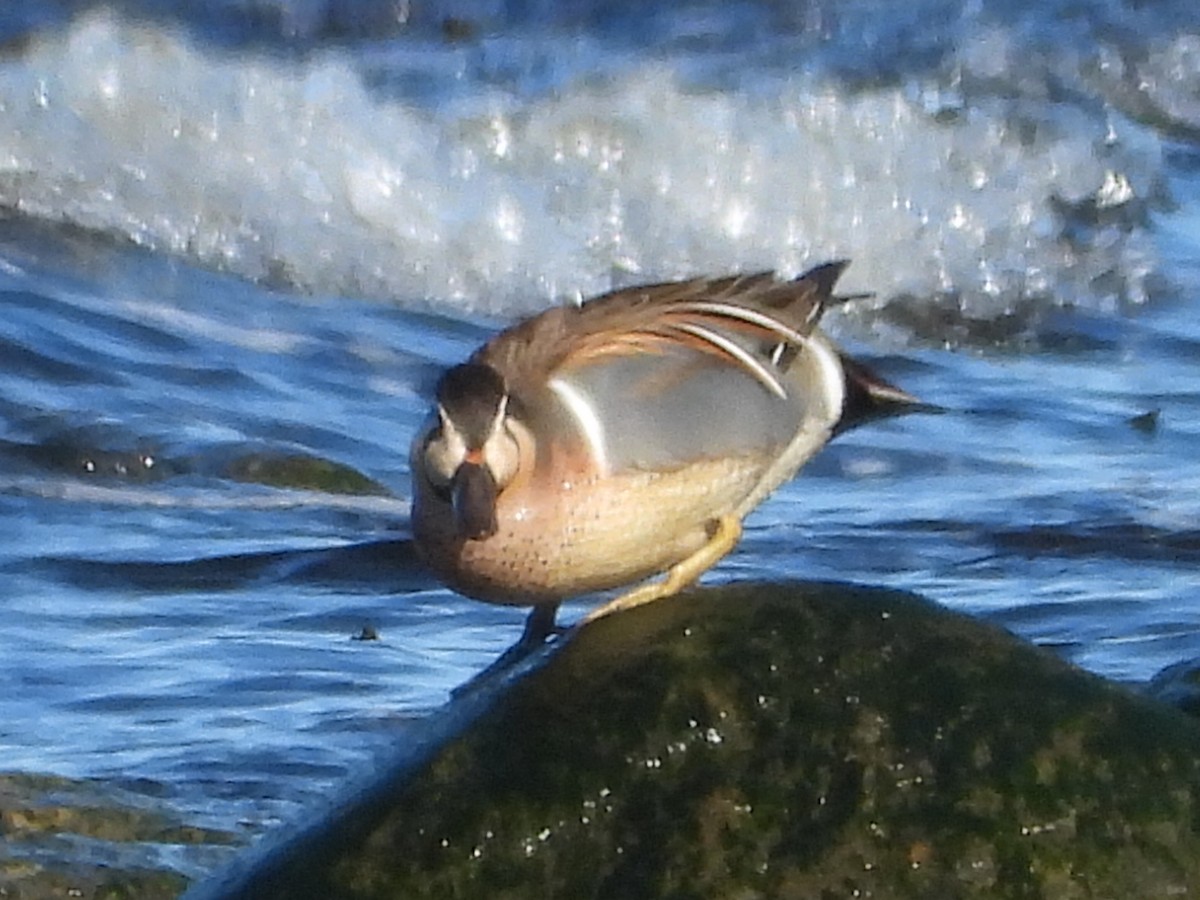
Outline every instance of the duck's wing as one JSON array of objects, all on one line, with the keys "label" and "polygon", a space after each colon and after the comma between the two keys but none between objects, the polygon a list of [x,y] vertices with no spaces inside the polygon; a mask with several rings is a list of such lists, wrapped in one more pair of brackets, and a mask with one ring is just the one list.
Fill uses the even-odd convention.
[{"label": "duck's wing", "polygon": [[671,353],[687,347],[742,370],[779,397],[786,390],[778,372],[808,339],[832,297],[833,286],[847,264],[840,261],[819,266],[791,281],[779,281],[771,272],[660,283],[617,290],[592,299],[577,307],[557,307],[503,332],[475,354],[474,361],[490,364],[504,375],[516,394],[534,393],[555,374],[574,371],[612,359]]},{"label": "duck's wing", "polygon": [[780,281],[768,273],[647,285],[602,295],[578,307],[553,309],[500,335],[476,356],[503,373],[519,410],[529,418],[541,416],[560,435],[570,432],[612,467],[667,468],[701,456],[740,456],[778,452],[802,429],[827,435],[840,413],[844,393],[837,355],[815,329],[845,263],[823,265],[792,281]]},{"label": "duck's wing", "polygon": [[787,390],[784,372],[791,357],[807,343],[827,304],[833,299],[832,288],[847,264],[840,262],[820,266],[791,281],[778,281],[771,271],[712,279],[705,278],[628,288],[595,298],[578,309],[555,369],[567,372],[613,358],[669,354],[683,348],[711,356],[725,364],[735,366],[779,398],[785,399]]}]

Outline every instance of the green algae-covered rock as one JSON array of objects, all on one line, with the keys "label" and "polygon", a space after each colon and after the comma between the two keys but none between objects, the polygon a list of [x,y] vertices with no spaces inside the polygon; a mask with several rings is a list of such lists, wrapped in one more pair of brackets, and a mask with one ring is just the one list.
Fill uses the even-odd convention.
[{"label": "green algae-covered rock", "polygon": [[249,453],[231,460],[223,469],[222,474],[233,480],[276,487],[314,490],[337,494],[366,495],[387,495],[387,491],[383,486],[348,466],[318,457],[300,454]]},{"label": "green algae-covered rock", "polygon": [[167,900],[178,896],[186,884],[184,876],[164,866],[173,849],[181,855],[190,847],[231,845],[236,838],[231,834],[187,825],[145,806],[125,804],[100,782],[79,781],[55,776],[24,773],[0,773],[0,897],[24,900],[48,900],[52,898],[79,898],[85,900]]},{"label": "green algae-covered rock", "polygon": [[599,621],[581,630],[550,662],[505,692],[464,731],[403,777],[382,777],[377,790],[217,890],[216,896],[355,898],[944,898],[1152,898],[1200,896],[1200,727],[1184,715],[1087,674],[1006,634],[908,595],[833,585],[753,586],[698,591]]}]

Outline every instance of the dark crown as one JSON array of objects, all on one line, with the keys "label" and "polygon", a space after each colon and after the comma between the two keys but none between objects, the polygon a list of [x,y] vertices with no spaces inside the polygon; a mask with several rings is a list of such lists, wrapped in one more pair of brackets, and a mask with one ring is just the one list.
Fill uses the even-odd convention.
[{"label": "dark crown", "polygon": [[450,368],[442,377],[437,386],[437,400],[446,416],[462,434],[469,447],[476,449],[482,447],[489,434],[498,411],[507,392],[503,377],[492,366],[476,363],[467,363]]}]

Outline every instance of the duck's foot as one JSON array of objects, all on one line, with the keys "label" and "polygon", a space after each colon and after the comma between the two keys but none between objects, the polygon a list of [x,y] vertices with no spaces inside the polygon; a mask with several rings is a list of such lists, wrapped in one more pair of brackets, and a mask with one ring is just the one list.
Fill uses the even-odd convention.
[{"label": "duck's foot", "polygon": [[526,620],[525,627],[518,641],[502,653],[499,657],[464,684],[452,690],[451,697],[458,697],[475,690],[510,670],[545,645],[548,638],[562,634],[567,630],[555,622],[559,603],[545,603],[534,606]]},{"label": "duck's foot", "polygon": [[549,637],[563,633],[566,630],[555,622],[560,603],[555,602],[535,605],[528,616],[520,639],[506,654],[524,645],[529,645],[530,649],[535,649],[543,644]]},{"label": "duck's foot", "polygon": [[697,581],[703,573],[713,566],[736,546],[742,534],[741,520],[734,515],[727,515],[713,521],[709,541],[691,556],[671,568],[664,580],[645,584],[612,600],[589,613],[578,624],[583,625],[614,612],[631,609],[675,594]]}]

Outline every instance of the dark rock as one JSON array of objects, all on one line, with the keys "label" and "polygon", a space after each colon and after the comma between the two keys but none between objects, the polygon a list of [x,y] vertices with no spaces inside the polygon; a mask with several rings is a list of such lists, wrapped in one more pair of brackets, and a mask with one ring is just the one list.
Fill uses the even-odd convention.
[{"label": "dark rock", "polygon": [[1129,425],[1137,431],[1143,434],[1152,435],[1156,433],[1159,427],[1160,411],[1155,409],[1134,416],[1128,419]]},{"label": "dark rock", "polygon": [[578,632],[545,666],[494,697],[459,736],[430,749],[422,764],[386,774],[355,802],[226,880],[195,890],[194,897],[321,898],[946,898],[1156,898],[1200,895],[1200,725],[1172,709],[1078,670],[1002,632],[905,594],[837,585],[748,585],[698,591],[599,621]]},{"label": "dark rock", "polygon": [[1175,707],[1194,717],[1200,716],[1200,660],[1190,659],[1166,667],[1155,675],[1146,687],[1146,693],[1157,700]]}]

